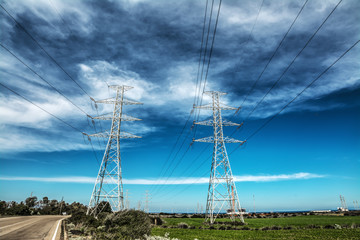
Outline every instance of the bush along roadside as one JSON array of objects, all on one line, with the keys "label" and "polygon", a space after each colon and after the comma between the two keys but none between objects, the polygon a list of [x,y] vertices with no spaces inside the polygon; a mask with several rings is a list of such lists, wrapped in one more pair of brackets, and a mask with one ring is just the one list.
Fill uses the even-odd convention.
[{"label": "bush along roadside", "polygon": [[151,231],[151,221],[149,217],[145,212],[136,210],[126,210],[114,213],[107,213],[99,214],[97,219],[82,212],[77,213],[67,220],[67,227],[69,239],[114,239],[145,239],[145,235],[150,235]]}]

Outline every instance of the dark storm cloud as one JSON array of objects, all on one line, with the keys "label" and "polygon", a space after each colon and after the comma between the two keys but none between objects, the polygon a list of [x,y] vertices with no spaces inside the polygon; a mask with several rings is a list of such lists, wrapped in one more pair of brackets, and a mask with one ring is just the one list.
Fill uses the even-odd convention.
[{"label": "dark storm cloud", "polygon": [[[74,1],[53,1],[53,6],[47,1],[2,1],[2,5],[13,15],[92,97],[98,99],[110,97],[105,82],[112,84],[122,83],[136,87],[128,93],[129,97],[145,103],[143,107],[129,108],[128,112],[147,120],[135,125],[135,132],[143,134],[171,129],[176,124],[183,124],[192,106],[195,89],[205,1]],[[265,1],[252,32],[261,1],[223,1],[207,82],[206,90],[228,91],[229,95],[224,100],[239,106],[271,56],[305,1]],[[343,1],[274,89],[254,113],[254,118],[263,118],[275,113],[290,100],[359,38],[360,4],[354,1]],[[255,88],[243,105],[244,109],[241,113],[246,115],[273,84],[334,7],[338,1],[309,1],[292,29]],[[2,30],[1,42],[92,116],[97,113],[87,97],[6,14],[1,9],[0,21]],[[7,84],[33,101],[80,128],[90,130],[84,115],[23,66],[6,51],[1,49],[1,79],[8,79]],[[337,108],[343,104],[335,104],[339,98],[338,91],[354,91],[359,88],[359,64],[357,60],[360,47],[356,47],[311,89],[305,93],[296,105],[289,107],[289,111],[312,110],[312,99],[333,99],[329,101],[316,101],[316,109]],[[7,120],[3,122],[3,126],[39,128],[38,123],[53,127],[49,131],[56,133],[59,126],[49,115],[39,114],[35,107],[30,105],[3,89],[6,105],[2,106],[2,113]],[[29,114],[28,120],[18,119],[20,112],[8,107],[15,101],[22,106],[22,111]],[[218,3],[215,1],[208,48],[210,47]],[[111,112],[111,107],[101,107],[99,114]],[[65,135],[73,130],[61,127]]]}]

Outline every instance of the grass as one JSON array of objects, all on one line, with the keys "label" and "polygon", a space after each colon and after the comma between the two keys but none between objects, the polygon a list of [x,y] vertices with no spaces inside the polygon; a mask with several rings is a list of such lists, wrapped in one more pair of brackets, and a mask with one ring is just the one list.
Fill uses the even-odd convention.
[{"label": "grass", "polygon": [[[204,218],[166,218],[164,224],[167,228],[154,227],[152,231],[152,235],[164,236],[165,233],[170,233],[169,237],[183,240],[192,239],[206,240],[225,239],[360,239],[360,228],[351,228],[351,225],[360,226],[360,216],[323,216],[312,215],[308,216],[302,216],[279,218],[267,218],[245,219],[246,226],[236,226],[236,228],[241,229],[245,228],[250,230],[235,230],[199,229],[199,227],[208,228],[209,226],[204,224]],[[188,229],[170,228],[177,226],[180,222],[184,222],[191,226],[197,229]],[[269,226],[270,229],[274,226],[282,228],[287,227],[292,227],[289,230],[260,230]],[[214,227],[217,228],[221,226],[221,222],[229,222],[229,219],[218,219],[219,224],[215,224]],[[327,229],[328,226],[335,226],[335,223],[343,229]]]},{"label": "grass", "polygon": [[154,228],[152,231],[152,235],[163,236],[168,232],[170,238],[177,238],[183,240],[192,240],[196,239],[203,240],[212,240],[225,239],[229,240],[242,239],[320,239],[326,240],[339,239],[351,239],[358,240],[360,237],[360,229],[317,229],[295,230],[262,231],[261,230],[255,231],[244,231],[228,230],[224,231],[220,230],[212,230],[190,229],[168,229]]},{"label": "grass", "polygon": [[[279,218],[267,218],[245,219],[246,225],[250,228],[259,228],[269,226],[274,226],[274,225],[283,227],[286,226],[305,227],[309,225],[324,226],[337,224],[342,225],[360,224],[360,216],[318,216],[315,215],[311,216],[302,216]],[[165,221],[164,225],[171,226],[177,226],[177,224],[181,222],[185,222],[191,226],[200,227],[198,226],[203,226],[204,218],[167,218],[162,220]],[[229,219],[217,219],[216,222],[229,222]]]}]

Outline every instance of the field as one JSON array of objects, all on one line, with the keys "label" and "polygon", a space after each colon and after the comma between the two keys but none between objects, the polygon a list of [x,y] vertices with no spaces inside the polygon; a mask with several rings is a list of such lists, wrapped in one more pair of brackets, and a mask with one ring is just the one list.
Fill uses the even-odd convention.
[{"label": "field", "polygon": [[[273,218],[267,218],[245,219],[247,225],[239,226],[232,226],[228,219],[219,219],[218,224],[214,224],[214,229],[210,229],[209,225],[203,224],[204,219],[200,218],[167,218],[161,219],[164,221],[163,225],[153,228],[152,235],[163,236],[168,232],[170,238],[177,238],[183,240],[198,239],[204,240],[209,239],[213,240],[218,239],[325,239],[360,239],[360,216],[304,216]],[[185,229],[179,227],[185,227]]]}]

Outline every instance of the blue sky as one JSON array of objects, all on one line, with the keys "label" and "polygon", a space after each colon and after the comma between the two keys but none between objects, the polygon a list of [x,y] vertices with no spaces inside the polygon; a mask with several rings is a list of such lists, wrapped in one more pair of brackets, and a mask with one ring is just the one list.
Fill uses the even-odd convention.
[{"label": "blue sky", "polygon": [[[126,106],[125,112],[143,120],[124,124],[124,130],[143,137],[139,139],[124,140],[122,146],[122,160],[124,187],[129,193],[132,208],[145,201],[145,191],[149,189],[151,197],[150,211],[194,211],[198,203],[205,208],[212,148],[205,143],[195,143],[186,151],[193,138],[211,136],[211,128],[203,126],[190,130],[194,115],[185,126],[193,105],[197,87],[196,83],[206,1],[83,1],[29,0],[25,1],[1,1],[0,17],[1,33],[0,82],[57,117],[86,133],[94,133],[94,129],[88,124],[86,115],[58,93],[8,52],[10,51],[89,115],[96,116],[97,112],[88,96],[77,86],[11,18],[4,10],[9,12],[93,99],[103,99],[113,96],[106,84],[123,84],[135,87],[127,93],[127,97],[145,104],[138,106]],[[334,209],[340,205],[339,194],[343,195],[351,208],[354,200],[360,201],[360,81],[359,44],[353,48],[273,120],[254,135],[256,130],[279,111],[348,49],[360,39],[360,2],[355,0],[343,0],[322,26],[323,22],[339,2],[316,0],[308,1],[286,37],[259,79],[261,73],[302,7],[305,1],[233,1],[223,0],[221,7],[208,75],[204,89],[228,92],[222,99],[226,104],[242,108],[237,116],[230,112],[224,112],[224,117],[245,124],[232,137],[248,141],[242,146],[228,144],[227,147],[241,205],[252,212],[254,194],[257,211],[320,209]],[[81,134],[0,85],[0,199],[22,201],[31,194],[60,200],[63,196],[67,202],[78,201],[88,204],[99,166],[91,147]],[[219,1],[215,0],[206,58],[208,59]],[[93,138],[93,143],[98,160],[102,157],[104,146]],[[99,114],[111,112],[113,107],[99,104]],[[253,112],[252,110],[277,80],[279,81]],[[206,120],[212,113],[201,110],[199,120]],[[109,122],[96,123],[97,129],[109,129]],[[175,152],[171,150],[184,126],[184,131],[175,147]],[[232,135],[234,128],[227,127],[224,134]],[[210,100],[204,95],[203,104]],[[294,63],[285,71],[294,58]],[[315,36],[311,37],[321,25]]]}]

